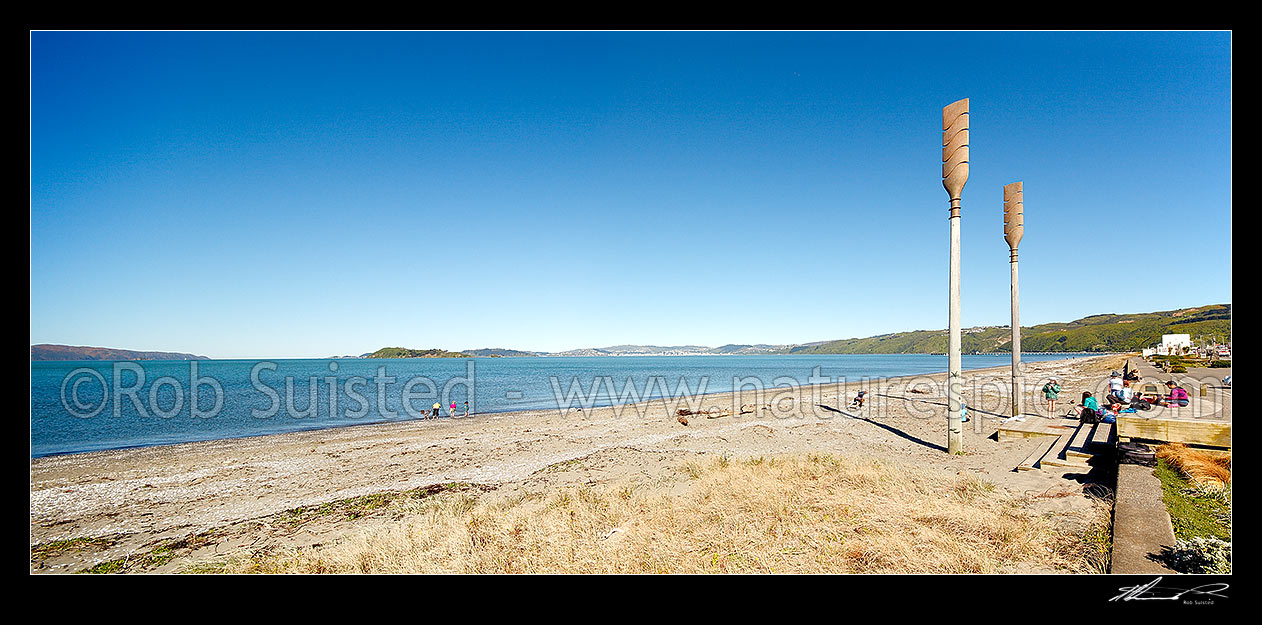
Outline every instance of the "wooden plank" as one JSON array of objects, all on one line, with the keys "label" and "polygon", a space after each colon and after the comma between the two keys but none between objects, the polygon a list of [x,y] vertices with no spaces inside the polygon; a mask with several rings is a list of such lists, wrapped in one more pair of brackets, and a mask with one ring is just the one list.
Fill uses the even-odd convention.
[{"label": "wooden plank", "polygon": [[1058,437],[1071,432],[1077,426],[1076,422],[1060,419],[1048,419],[1031,416],[1022,421],[1015,422],[1010,421],[999,426],[998,435],[1000,441],[1040,437]]},{"label": "wooden plank", "polygon": [[1157,418],[1146,418],[1134,416],[1126,416],[1117,418],[1117,434],[1119,438],[1139,439],[1192,444],[1227,448],[1231,448],[1231,422],[1218,420],[1200,420]]},{"label": "wooden plank", "polygon": [[1064,468],[1085,468],[1089,467],[1085,459],[1067,455],[1067,453],[1075,435],[1065,435],[1045,455],[1039,462],[1040,468],[1044,466]]},{"label": "wooden plank", "polygon": [[1047,456],[1040,461],[1040,466],[1044,466],[1061,468],[1084,469],[1090,469],[1090,465],[1085,459],[1071,456],[1067,457],[1058,457],[1050,452]]},{"label": "wooden plank", "polygon": [[1093,431],[1097,428],[1106,424],[1082,424],[1074,435],[1071,441],[1066,448],[1064,454],[1066,458],[1074,457],[1088,459],[1092,458],[1094,454],[1090,449],[1089,443]]},{"label": "wooden plank", "polygon": [[1039,461],[1054,447],[1060,442],[1062,437],[1053,438],[1051,437],[1045,437],[1037,443],[1026,457],[1016,468],[1017,471],[1029,471],[1037,469]]},{"label": "wooden plank", "polygon": [[1096,449],[1102,449],[1114,444],[1117,438],[1114,436],[1115,428],[1113,424],[1102,423],[1097,425],[1088,443],[1089,448]]}]

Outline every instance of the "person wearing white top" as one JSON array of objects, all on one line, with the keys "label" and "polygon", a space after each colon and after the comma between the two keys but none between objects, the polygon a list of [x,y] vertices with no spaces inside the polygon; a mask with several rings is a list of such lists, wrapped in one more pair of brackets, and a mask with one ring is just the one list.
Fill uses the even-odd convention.
[{"label": "person wearing white top", "polygon": [[1120,387],[1115,390],[1111,389],[1109,397],[1124,404],[1130,404],[1133,400],[1134,396],[1128,381],[1124,381]]},{"label": "person wearing white top", "polygon": [[1124,402],[1129,404],[1133,399],[1133,392],[1129,385],[1130,384],[1125,384],[1120,391],[1121,393],[1119,396]]}]

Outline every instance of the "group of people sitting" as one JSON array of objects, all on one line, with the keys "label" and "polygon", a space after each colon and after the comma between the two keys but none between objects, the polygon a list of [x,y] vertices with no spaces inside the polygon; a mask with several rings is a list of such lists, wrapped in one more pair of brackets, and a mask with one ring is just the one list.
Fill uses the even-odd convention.
[{"label": "group of people sitting", "polygon": [[1141,393],[1135,393],[1131,387],[1131,382],[1139,378],[1129,369],[1125,374],[1113,371],[1110,378],[1108,394],[1105,398],[1107,409],[1101,406],[1090,391],[1083,392],[1079,416],[1083,421],[1098,422],[1110,422],[1120,412],[1133,412],[1139,410],[1150,410],[1153,405],[1167,407],[1185,407],[1189,405],[1190,398],[1186,390],[1172,380],[1165,382],[1169,394],[1145,396]]},{"label": "group of people sitting", "polygon": [[1109,395],[1105,398],[1112,403],[1126,405],[1138,402],[1143,402],[1160,406],[1185,407],[1189,405],[1190,399],[1188,392],[1173,380],[1166,381],[1167,395],[1152,395],[1148,397],[1134,393],[1131,387],[1131,381],[1138,378],[1131,378],[1113,371],[1109,383]]}]

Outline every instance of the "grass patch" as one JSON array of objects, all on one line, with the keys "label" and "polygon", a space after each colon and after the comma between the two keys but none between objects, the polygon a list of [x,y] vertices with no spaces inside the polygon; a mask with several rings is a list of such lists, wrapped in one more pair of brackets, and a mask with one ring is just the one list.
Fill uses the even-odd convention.
[{"label": "grass patch", "polygon": [[34,546],[31,551],[31,560],[38,560],[52,558],[89,549],[100,550],[107,548],[113,544],[113,540],[102,538],[94,538],[81,537],[72,539],[53,541]]},{"label": "grass patch", "polygon": [[466,490],[475,486],[467,483],[449,483],[432,485],[404,491],[391,491],[344,499],[317,505],[294,508],[281,513],[273,520],[277,524],[292,530],[318,518],[334,516],[344,520],[354,520],[368,515],[376,511],[404,502],[424,499],[443,492]]},{"label": "grass patch", "polygon": [[176,539],[160,541],[149,551],[99,563],[89,568],[78,572],[89,574],[107,574],[147,570],[163,566],[179,555],[193,551],[209,543],[212,532],[203,532]]},{"label": "grass patch", "polygon": [[121,572],[125,566],[125,560],[121,558],[100,563],[88,569],[80,572],[88,574],[108,574]]},{"label": "grass patch", "polygon": [[538,472],[547,473],[552,473],[562,471],[571,468],[575,468],[582,464],[583,460],[581,457],[556,463],[546,466]]},{"label": "grass patch", "polygon": [[810,455],[742,460],[723,455],[684,465],[688,480],[681,491],[678,484],[603,485],[557,488],[535,497],[506,494],[479,496],[452,490],[399,505],[396,521],[373,525],[330,544],[303,549],[281,549],[238,557],[209,569],[220,572],[520,573],[757,573],[796,572],[988,573],[1030,569],[1090,572],[1095,570],[1080,541],[1033,511],[1029,502],[981,479],[918,466]]},{"label": "grass patch", "polygon": [[1187,540],[1199,537],[1214,538],[1225,541],[1231,541],[1231,488],[1229,482],[1222,490],[1200,488],[1176,469],[1164,458],[1159,458],[1154,474],[1161,480],[1164,501],[1170,514],[1176,537]]}]

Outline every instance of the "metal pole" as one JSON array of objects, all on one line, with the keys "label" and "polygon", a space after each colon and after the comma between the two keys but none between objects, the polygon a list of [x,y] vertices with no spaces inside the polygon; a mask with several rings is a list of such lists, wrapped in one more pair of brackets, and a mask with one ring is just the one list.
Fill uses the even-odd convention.
[{"label": "metal pole", "polygon": [[1021,354],[1020,337],[1018,262],[1018,247],[1023,234],[1023,182],[1016,182],[1004,186],[1004,224],[1005,238],[1010,248],[1012,336],[1012,417],[1021,416],[1024,389],[1023,376],[1020,365]]},{"label": "metal pole", "polygon": [[947,451],[951,454],[962,453],[962,417],[961,410],[962,382],[960,308],[960,197],[969,172],[969,101],[966,97],[943,108],[943,185],[950,197],[949,281],[948,358],[948,438]]}]

